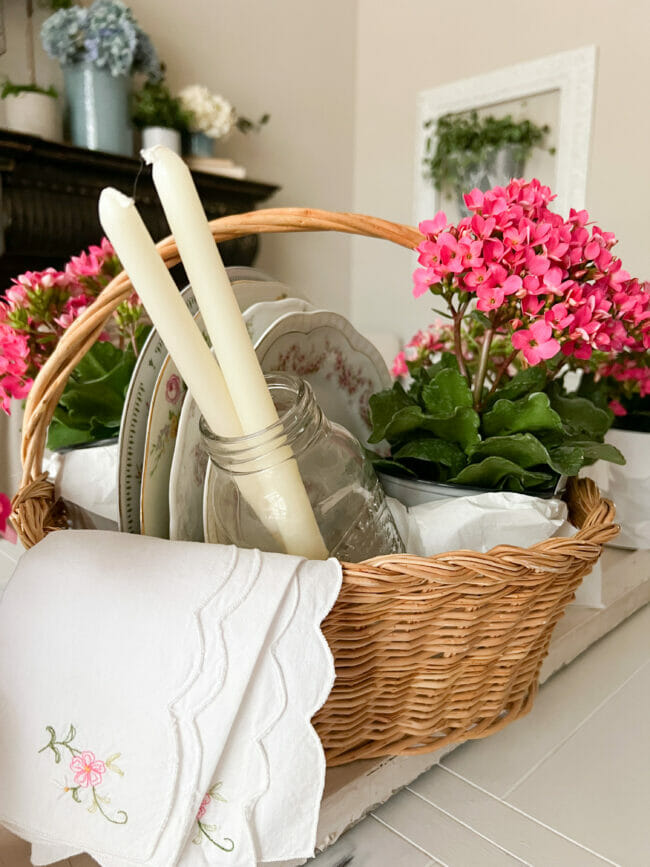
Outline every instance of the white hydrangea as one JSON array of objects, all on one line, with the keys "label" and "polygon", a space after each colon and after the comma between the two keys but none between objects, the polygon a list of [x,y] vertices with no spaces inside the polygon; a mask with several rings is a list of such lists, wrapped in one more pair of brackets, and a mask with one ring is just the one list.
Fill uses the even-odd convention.
[{"label": "white hydrangea", "polygon": [[201,132],[215,139],[223,138],[230,132],[235,120],[235,113],[231,104],[220,95],[211,93],[207,87],[196,84],[184,88],[179,95],[183,109],[189,113],[191,117],[189,127],[191,132]]}]

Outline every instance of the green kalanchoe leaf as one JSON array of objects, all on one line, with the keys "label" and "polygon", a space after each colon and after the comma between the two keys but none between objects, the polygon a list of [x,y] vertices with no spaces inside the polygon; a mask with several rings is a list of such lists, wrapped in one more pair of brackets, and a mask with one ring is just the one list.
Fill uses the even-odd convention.
[{"label": "green kalanchoe leaf", "polygon": [[396,461],[413,460],[421,462],[430,462],[446,466],[452,475],[457,474],[466,464],[466,458],[463,452],[456,444],[435,438],[430,437],[410,441],[397,450],[393,455]]},{"label": "green kalanchoe leaf", "polygon": [[546,382],[547,373],[546,368],[543,364],[539,364],[518,372],[511,380],[497,390],[489,399],[489,405],[492,406],[498,399],[516,400],[532,393],[542,391]]},{"label": "green kalanchoe leaf", "polygon": [[605,460],[623,466],[626,462],[624,455],[614,446],[608,443],[602,443],[590,441],[577,441],[572,444],[580,448],[584,455],[583,466],[588,466],[598,460]]},{"label": "green kalanchoe leaf", "polygon": [[419,428],[426,428],[426,421],[427,417],[419,406],[414,405],[410,405],[397,410],[392,417],[384,427],[376,427],[368,441],[370,443],[376,443],[385,438],[391,443],[394,443],[406,434]]},{"label": "green kalanchoe leaf", "polygon": [[585,464],[585,455],[583,449],[576,444],[565,444],[549,450],[549,464],[554,470],[562,475],[575,476]]},{"label": "green kalanchoe leaf", "polygon": [[453,414],[447,418],[438,418],[431,416],[426,416],[424,422],[421,426],[441,439],[459,444],[465,452],[469,452],[480,442],[481,438],[479,431],[480,423],[480,417],[476,411],[468,407],[461,406],[457,408]]},{"label": "green kalanchoe leaf", "polygon": [[412,470],[394,460],[380,456],[368,449],[364,449],[366,455],[372,464],[376,472],[383,472],[392,475],[405,476],[413,478],[417,478],[417,474]]},{"label": "green kalanchoe leaf", "polygon": [[457,407],[472,407],[472,394],[466,379],[456,370],[449,368],[440,371],[422,390],[422,401],[429,414],[439,418],[447,418],[453,415]]},{"label": "green kalanchoe leaf", "polygon": [[379,443],[385,438],[387,429],[398,412],[405,407],[412,407],[417,408],[414,401],[405,391],[399,382],[396,382],[391,389],[387,389],[370,396],[369,407],[372,433],[368,441],[372,443]]},{"label": "green kalanchoe leaf", "polygon": [[539,465],[549,464],[549,454],[546,448],[532,433],[520,433],[511,435],[490,437],[480,442],[470,455],[472,464],[491,456],[505,457],[523,468],[528,468]]},{"label": "green kalanchoe leaf", "polygon": [[562,430],[562,422],[558,413],[551,408],[549,397],[545,393],[537,392],[515,401],[500,398],[489,411],[483,415],[483,429],[486,436],[503,435],[520,432],[531,432],[547,430]]},{"label": "green kalanchoe leaf", "polygon": [[610,427],[614,417],[611,411],[599,408],[591,400],[580,397],[570,397],[562,396],[556,393],[551,395],[551,405],[560,417],[568,434],[573,436],[578,435],[584,436],[591,440],[601,440]]},{"label": "green kalanchoe leaf", "polygon": [[[124,401],[137,357],[131,346],[124,350],[119,349],[107,341],[95,344],[81,360],[72,373],[56,409],[48,433],[48,448],[55,449],[85,444],[117,436],[119,429]],[[146,330],[139,336],[139,342],[146,337]]]},{"label": "green kalanchoe leaf", "polygon": [[449,481],[453,483],[476,487],[492,489],[521,491],[525,489],[537,489],[550,487],[555,479],[551,474],[528,470],[503,457],[491,456],[476,464],[470,464]]}]

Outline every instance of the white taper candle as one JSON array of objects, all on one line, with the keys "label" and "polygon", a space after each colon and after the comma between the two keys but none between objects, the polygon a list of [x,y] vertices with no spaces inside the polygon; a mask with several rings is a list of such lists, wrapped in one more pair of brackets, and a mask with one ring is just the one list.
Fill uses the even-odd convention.
[{"label": "white taper candle", "polygon": [[135,289],[201,411],[214,432],[225,437],[241,436],[242,428],[222,373],[158,252],[150,235],[132,200],[114,188],[105,188],[99,198],[99,219],[105,234],[111,242]]},{"label": "white taper candle", "polygon": [[[143,159],[152,164],[153,180],[175,240],[243,430],[244,434],[256,433],[278,422],[278,416],[216,244],[212,235],[197,191],[187,166],[177,154],[161,145],[142,152]],[[326,557],[327,552],[295,459],[291,456],[289,460],[261,474],[267,503],[273,505],[278,528],[288,552],[319,559]]]}]

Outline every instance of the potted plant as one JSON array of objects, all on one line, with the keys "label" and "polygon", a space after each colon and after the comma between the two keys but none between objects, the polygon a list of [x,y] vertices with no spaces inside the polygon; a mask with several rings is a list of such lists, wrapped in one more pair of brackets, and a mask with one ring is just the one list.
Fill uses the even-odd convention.
[{"label": "potted plant", "polygon": [[546,136],[550,131],[549,125],[539,126],[527,119],[516,121],[509,115],[499,118],[491,116],[479,117],[477,111],[466,114],[448,114],[439,118],[435,126],[431,120],[425,122],[424,127],[429,131],[425,141],[425,153],[423,161],[426,178],[430,179],[439,192],[457,195],[463,215],[467,214],[462,197],[464,192],[473,188],[484,190],[507,183],[511,178],[521,177],[527,160],[535,147],[541,147]]},{"label": "potted plant", "polygon": [[159,144],[168,147],[180,155],[182,146],[181,133],[188,129],[189,117],[182,107],[180,99],[172,95],[165,81],[162,79],[158,81],[146,81],[134,97],[132,116],[133,124],[142,131],[142,144],[145,149]]},{"label": "potted plant", "polygon": [[71,141],[76,145],[131,156],[133,145],[129,114],[130,75],[139,71],[155,81],[160,75],[160,65],[151,41],[138,25],[130,9],[118,0],[95,0],[88,9],[76,5],[60,9],[44,21],[41,33],[42,42],[47,53],[62,64],[69,115]]},{"label": "potted plant", "polygon": [[[26,40],[25,44],[29,83],[21,84],[5,79],[0,94],[4,104],[6,122],[9,129],[55,141],[61,139],[61,121],[57,90],[52,86],[45,88],[38,85],[36,81],[33,28],[33,0],[26,0]],[[52,0],[53,4],[61,0]]]},{"label": "potted plant", "polygon": [[445,496],[459,487],[551,495],[562,476],[573,476],[599,459],[624,463],[620,450],[604,440],[615,414],[608,406],[598,405],[583,393],[569,393],[562,383],[564,374],[575,359],[584,359],[601,350],[622,351],[638,328],[639,302],[650,319],[650,295],[639,299],[633,283],[611,251],[616,238],[595,226],[587,229],[588,213],[571,211],[568,220],[550,210],[551,190],[536,181],[517,180],[484,193],[476,189],[464,197],[471,215],[450,226],[443,212],[419,225],[425,237],[418,247],[420,267],[414,272],[414,296],[430,293],[446,307],[449,323],[419,334],[396,360],[393,372],[399,377],[392,388],[371,397],[372,443],[389,442],[390,456],[375,456],[376,468],[394,479],[411,479],[422,500],[436,494],[431,485],[443,484]]},{"label": "potted plant", "polygon": [[599,485],[605,494],[615,501],[622,530],[615,545],[645,549],[650,547],[650,471],[648,465],[650,442],[650,320],[649,313],[650,283],[630,280],[626,289],[636,326],[629,336],[627,344],[621,352],[595,352],[590,359],[576,360],[583,374],[576,393],[587,397],[599,406],[609,408],[614,414],[613,425],[605,439],[621,450],[626,458],[625,466],[597,466],[590,469],[589,474]]},{"label": "potted plant", "polygon": [[206,86],[195,84],[182,89],[179,95],[181,106],[188,118],[187,154],[196,157],[212,157],[214,153],[214,144],[216,140],[226,138],[234,127],[244,133],[258,130],[269,121],[269,115],[265,114],[256,122],[237,114],[231,103],[221,96],[211,92]]},{"label": "potted plant", "polygon": [[[41,272],[28,272],[13,280],[0,303],[0,405],[10,415],[12,400],[26,398],[36,374],[49,358],[68,325],[88,307],[99,293],[122,268],[111,246],[105,238],[101,244],[71,259],[63,272],[50,268]],[[47,446],[53,450],[89,445],[117,437],[123,403],[137,355],[149,328],[138,298],[135,294],[117,309],[109,327],[75,369],[61,396],[48,433]]]}]

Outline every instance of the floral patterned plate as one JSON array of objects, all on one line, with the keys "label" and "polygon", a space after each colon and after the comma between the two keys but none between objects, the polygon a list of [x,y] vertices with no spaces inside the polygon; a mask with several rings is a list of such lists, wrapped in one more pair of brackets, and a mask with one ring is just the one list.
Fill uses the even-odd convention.
[{"label": "floral patterned plate", "polygon": [[[147,425],[152,395],[158,375],[167,355],[166,349],[156,330],[153,328],[140,354],[133,373],[123,409],[119,440],[118,487],[118,526],[122,532],[140,533],[140,496]],[[248,279],[233,279],[244,275],[240,267],[226,269],[231,277],[240,308],[244,310],[257,302],[274,300],[286,297],[289,291],[284,284],[269,280],[261,273],[249,268],[247,272]],[[181,293],[189,309],[195,315],[197,308],[191,287],[187,286]]]},{"label": "floral patterned plate", "polygon": [[[385,362],[376,348],[354,328],[348,320],[335,313],[320,310],[289,313],[277,320],[256,343],[256,352],[264,373],[283,371],[297,374],[309,382],[314,391],[315,397],[328,419],[345,427],[366,447],[371,428],[369,416],[369,399],[371,395],[392,385],[392,378]],[[212,540],[216,537],[210,513],[215,474],[207,472],[203,500],[204,538]]]},{"label": "floral patterned plate", "polygon": [[365,446],[371,431],[368,405],[371,394],[392,386],[392,378],[385,362],[373,344],[364,337],[341,315],[327,311],[292,312],[275,322],[256,345],[257,356],[264,372],[283,371],[296,374],[310,382],[316,398],[327,418],[345,427]]},{"label": "floral patterned plate", "polygon": [[[183,403],[179,419],[169,481],[169,538],[173,540],[203,541],[203,514],[202,501],[207,459],[202,447],[199,426],[200,413],[194,401],[190,398]],[[287,298],[271,302],[258,302],[247,309],[244,314],[251,339],[256,343],[278,318],[291,312],[313,309],[309,302],[297,298]]]}]

